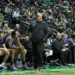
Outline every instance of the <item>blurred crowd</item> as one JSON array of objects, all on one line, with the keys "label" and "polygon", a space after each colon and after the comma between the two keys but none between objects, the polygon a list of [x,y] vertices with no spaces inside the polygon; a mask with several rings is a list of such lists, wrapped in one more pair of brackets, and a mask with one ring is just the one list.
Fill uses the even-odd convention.
[{"label": "blurred crowd", "polygon": [[[49,30],[48,35],[46,41],[44,43],[45,49],[47,49],[49,50],[45,52],[44,60],[43,64],[51,63],[51,64],[55,63],[56,65],[63,64],[61,65],[66,65],[66,63],[69,64],[74,64],[75,62],[75,1],[73,0],[6,0],[7,4],[3,12],[1,7],[0,10],[0,33],[4,33],[4,37],[5,36],[9,37],[8,36],[12,35],[12,39],[14,34],[14,37],[17,31],[18,35],[18,36],[20,39],[22,44],[25,48],[26,49],[25,52],[27,51],[26,60],[26,62],[29,62],[31,66],[32,64],[33,66],[33,60],[34,58],[32,52],[32,40],[31,42],[32,36],[32,27],[35,26],[36,23],[37,13],[41,13],[42,15],[42,21],[44,21],[48,26],[48,32]],[[10,20],[6,19],[5,21],[5,16],[3,15],[10,15]],[[28,69],[30,68],[26,67],[27,65],[25,65],[25,68]],[[24,49],[22,46],[21,49]],[[21,57],[24,59],[23,57],[25,56]],[[22,52],[17,52],[20,53]],[[24,65],[24,62],[23,63]]]}]

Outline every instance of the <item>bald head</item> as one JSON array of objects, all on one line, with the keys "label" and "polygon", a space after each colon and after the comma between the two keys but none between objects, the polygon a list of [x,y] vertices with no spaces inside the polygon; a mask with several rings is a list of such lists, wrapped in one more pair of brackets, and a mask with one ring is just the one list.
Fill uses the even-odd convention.
[{"label": "bald head", "polygon": [[60,34],[58,31],[57,36],[57,38],[60,39],[62,38],[61,32]]},{"label": "bald head", "polygon": [[41,16],[42,18],[42,13],[37,13],[37,16]]},{"label": "bald head", "polygon": [[42,13],[37,13],[37,18],[36,18],[38,22],[42,21]]},{"label": "bald head", "polygon": [[20,29],[20,25],[18,24],[16,24],[15,29]]}]

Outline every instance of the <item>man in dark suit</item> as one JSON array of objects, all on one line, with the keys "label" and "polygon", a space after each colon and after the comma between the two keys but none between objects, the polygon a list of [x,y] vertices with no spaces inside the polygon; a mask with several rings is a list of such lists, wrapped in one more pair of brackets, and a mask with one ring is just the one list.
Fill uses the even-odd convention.
[{"label": "man in dark suit", "polygon": [[32,43],[33,47],[34,61],[34,68],[36,69],[41,67],[42,66],[43,58],[43,54],[45,50],[44,45],[44,41],[46,40],[48,32],[48,25],[43,21],[42,20],[42,14],[41,13],[37,13],[36,23],[35,24],[32,28]]}]

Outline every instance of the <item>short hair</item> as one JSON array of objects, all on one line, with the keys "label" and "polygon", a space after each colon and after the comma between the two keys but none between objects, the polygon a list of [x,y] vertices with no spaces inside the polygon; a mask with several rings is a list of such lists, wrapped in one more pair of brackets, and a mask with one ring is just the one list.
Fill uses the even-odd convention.
[{"label": "short hair", "polygon": [[16,35],[16,31],[13,31],[11,34],[12,38],[13,37]]}]

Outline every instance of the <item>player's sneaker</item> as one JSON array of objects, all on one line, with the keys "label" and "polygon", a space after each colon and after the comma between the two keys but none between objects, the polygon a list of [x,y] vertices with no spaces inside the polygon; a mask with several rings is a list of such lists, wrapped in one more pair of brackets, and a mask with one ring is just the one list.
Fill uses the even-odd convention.
[{"label": "player's sneaker", "polygon": [[10,70],[17,70],[16,66],[13,64],[12,64],[10,68],[12,69]]},{"label": "player's sneaker", "polygon": [[27,66],[26,62],[22,67],[22,69],[28,70],[31,69]]}]

